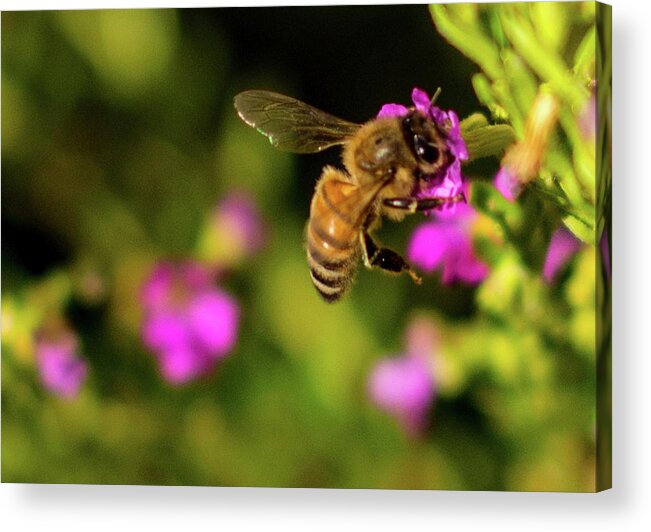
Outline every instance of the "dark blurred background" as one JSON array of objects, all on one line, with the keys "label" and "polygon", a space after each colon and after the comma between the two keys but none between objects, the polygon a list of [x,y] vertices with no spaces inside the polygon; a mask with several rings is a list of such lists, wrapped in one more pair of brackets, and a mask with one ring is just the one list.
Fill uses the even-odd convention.
[{"label": "dark blurred background", "polygon": [[[432,92],[440,85],[444,90],[441,103],[457,110],[462,117],[477,109],[476,99],[468,80],[473,65],[435,33],[425,5],[401,6],[345,6],[260,8],[188,9],[166,14],[160,24],[174,24],[174,45],[166,77],[143,81],[117,102],[98,81],[55,21],[78,16],[73,13],[4,13],[3,62],[7,77],[15,73],[34,89],[39,115],[24,136],[30,150],[39,150],[39,140],[70,144],[80,151],[89,151],[112,169],[119,170],[121,150],[129,150],[144,128],[185,150],[209,150],[220,135],[223,115],[232,112],[232,96],[241,89],[258,88],[287,92],[315,106],[352,121],[365,121],[376,114],[383,102],[409,103],[411,89],[416,85]],[[73,252],[64,242],[53,238],[27,210],[29,175],[38,159],[34,157],[31,165],[19,165],[10,152],[3,157],[3,261],[19,263],[32,273],[41,274],[51,267],[69,261]],[[323,155],[297,158],[297,179],[285,186],[287,206],[307,216],[310,196],[322,165],[338,163],[338,153],[334,150]],[[138,50],[115,50],[138,67]],[[112,175],[111,185],[120,188],[120,179]],[[152,54],[153,44],[141,43]],[[291,182],[291,176],[273,176]],[[44,156],[43,150],[29,155]],[[8,108],[7,128],[12,116]]]}]

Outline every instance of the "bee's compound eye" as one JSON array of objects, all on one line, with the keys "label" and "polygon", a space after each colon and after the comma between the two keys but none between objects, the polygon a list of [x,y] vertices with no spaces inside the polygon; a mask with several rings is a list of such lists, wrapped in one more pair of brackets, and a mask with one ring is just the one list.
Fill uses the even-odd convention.
[{"label": "bee's compound eye", "polygon": [[415,149],[418,156],[422,161],[428,164],[432,164],[439,160],[440,152],[437,146],[430,142],[427,142],[423,137],[417,136],[415,139]]}]

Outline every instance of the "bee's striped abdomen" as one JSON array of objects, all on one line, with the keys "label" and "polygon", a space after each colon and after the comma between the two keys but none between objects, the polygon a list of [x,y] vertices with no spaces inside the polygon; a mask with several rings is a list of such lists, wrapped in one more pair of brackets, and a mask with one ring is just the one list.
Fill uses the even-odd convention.
[{"label": "bee's striped abdomen", "polygon": [[322,298],[328,302],[332,302],[338,299],[345,293],[349,286],[352,279],[352,274],[355,267],[356,253],[352,255],[349,260],[338,262],[334,262],[322,258],[317,251],[308,244],[308,260],[312,282]]},{"label": "bee's striped abdomen", "polygon": [[360,227],[358,221],[360,217],[356,210],[357,204],[354,197],[357,187],[348,181],[344,174],[331,168],[326,168],[316,190],[311,206],[311,211],[307,229],[307,256],[313,284],[325,301],[332,302],[340,298],[350,286],[358,258]]}]

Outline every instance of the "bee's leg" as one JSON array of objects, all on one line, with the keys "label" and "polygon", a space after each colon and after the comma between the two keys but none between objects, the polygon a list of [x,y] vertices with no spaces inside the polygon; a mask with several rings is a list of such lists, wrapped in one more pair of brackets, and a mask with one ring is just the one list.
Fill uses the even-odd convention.
[{"label": "bee's leg", "polygon": [[404,258],[391,249],[380,247],[377,244],[365,229],[361,234],[361,242],[363,261],[367,268],[378,267],[386,271],[396,273],[400,273],[404,271],[410,276],[415,283],[420,284],[422,280],[411,268]]},{"label": "bee's leg", "polygon": [[406,198],[390,198],[384,199],[383,204],[388,207],[404,210],[413,213],[417,211],[428,211],[449,203],[466,202],[465,194],[461,193],[449,198],[422,198],[418,199]]}]

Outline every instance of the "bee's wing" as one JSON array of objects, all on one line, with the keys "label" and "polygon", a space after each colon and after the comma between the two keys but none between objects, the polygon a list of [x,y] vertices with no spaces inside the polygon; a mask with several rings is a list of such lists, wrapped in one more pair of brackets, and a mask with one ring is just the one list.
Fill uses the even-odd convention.
[{"label": "bee's wing", "polygon": [[359,125],[335,117],[291,97],[267,91],[250,90],[238,94],[234,100],[235,107],[244,122],[266,136],[274,147],[296,153],[315,153],[336,145],[342,144],[359,129]]}]

